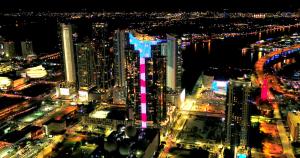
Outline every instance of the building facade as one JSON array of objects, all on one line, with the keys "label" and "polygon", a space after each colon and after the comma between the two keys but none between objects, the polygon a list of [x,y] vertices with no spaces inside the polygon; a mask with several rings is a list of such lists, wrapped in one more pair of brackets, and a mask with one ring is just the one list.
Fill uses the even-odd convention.
[{"label": "building facade", "polygon": [[75,49],[77,60],[77,68],[78,88],[81,89],[88,89],[91,87],[96,86],[96,79],[95,62],[94,58],[95,59],[94,55],[95,51],[90,42],[85,42],[87,43],[76,43],[75,45]]},{"label": "building facade", "polygon": [[250,122],[249,109],[249,101],[251,86],[251,82],[246,81],[242,80],[229,80],[228,84],[226,102],[226,143],[232,147],[237,146],[247,146],[248,144],[248,138]]},{"label": "building facade", "polygon": [[119,97],[123,95],[126,99],[126,104],[128,112],[128,116],[129,120],[133,120],[140,121],[142,125],[142,128],[146,128],[148,123],[158,124],[166,119],[167,109],[166,104],[167,82],[167,53],[168,49],[167,40],[162,40],[155,37],[144,34],[142,34],[132,31],[116,30],[114,37],[114,49],[115,59],[114,64],[115,86],[122,92],[122,87],[126,88],[124,93],[119,93]]},{"label": "building facade", "polygon": [[128,50],[126,52],[126,59],[127,89],[127,96],[126,103],[128,108],[130,119],[141,120],[142,128],[147,128],[147,122],[151,121],[152,123],[156,124],[165,119],[167,110],[166,105],[166,57],[162,55],[162,51],[161,45],[164,41],[159,40],[154,37],[143,34],[140,34],[136,32],[128,32],[129,42]]},{"label": "building facade", "polygon": [[62,41],[63,51],[64,65],[65,77],[65,81],[68,82],[72,83],[76,83],[76,70],[75,63],[74,48],[72,36],[72,29],[71,25],[63,24],[61,24]]},{"label": "building facade", "polygon": [[114,33],[113,43],[114,61],[114,79],[115,79],[113,96],[114,102],[114,103],[121,104],[125,104],[126,100],[127,93],[126,89],[127,85],[126,66],[127,65],[126,58],[127,53],[129,49],[128,48],[129,46],[128,31],[122,30],[116,30]]},{"label": "building facade", "polygon": [[3,49],[3,57],[6,59],[10,59],[17,56],[15,48],[15,42],[11,41],[7,41],[3,42],[3,47],[2,45]]},{"label": "building facade", "polygon": [[107,89],[112,87],[113,85],[114,80],[113,71],[113,64],[112,53],[110,53],[110,43],[108,42],[107,25],[108,24],[102,23],[94,23],[92,27],[93,32],[92,35],[92,41],[95,52],[95,63],[96,69],[95,67],[96,75],[96,84],[97,88],[102,89]]},{"label": "building facade", "polygon": [[181,89],[181,84],[182,66],[183,61],[182,59],[181,52],[178,46],[176,37],[173,35],[171,35],[167,34],[167,50],[166,48],[167,54],[167,87],[173,90],[174,91],[178,91],[178,93]]},{"label": "building facade", "polygon": [[124,87],[126,86],[126,58],[125,54],[127,49],[126,50],[127,45],[129,42],[128,36],[128,32],[125,32],[125,30],[116,30],[114,34],[114,44],[113,42],[114,48],[114,56],[115,54],[114,63],[115,82],[115,86]]},{"label": "building facade", "polygon": [[4,56],[4,40],[2,36],[0,36],[0,57],[3,58]]},{"label": "building facade", "polygon": [[33,55],[34,54],[33,51],[33,46],[31,41],[22,41],[21,44],[22,55],[25,59],[28,55]]}]

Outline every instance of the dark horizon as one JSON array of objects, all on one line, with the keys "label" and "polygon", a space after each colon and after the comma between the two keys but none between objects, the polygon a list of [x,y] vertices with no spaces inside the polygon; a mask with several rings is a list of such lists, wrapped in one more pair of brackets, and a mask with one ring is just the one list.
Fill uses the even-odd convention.
[{"label": "dark horizon", "polygon": [[229,9],[229,11],[261,11],[259,12],[268,11],[294,11],[300,8],[300,3],[296,0],[229,0],[225,1],[215,0],[205,0],[207,1],[199,0],[173,1],[171,0],[153,0],[149,1],[145,0],[110,0],[106,1],[96,0],[45,0],[41,1],[31,0],[11,0],[1,4],[0,8],[3,12],[14,11],[18,11],[18,9],[23,9],[31,11],[43,11],[47,10],[52,11],[79,11],[83,9],[87,9],[87,11],[99,11],[103,10],[114,11],[176,11],[181,10],[185,11],[206,10],[214,10]]}]

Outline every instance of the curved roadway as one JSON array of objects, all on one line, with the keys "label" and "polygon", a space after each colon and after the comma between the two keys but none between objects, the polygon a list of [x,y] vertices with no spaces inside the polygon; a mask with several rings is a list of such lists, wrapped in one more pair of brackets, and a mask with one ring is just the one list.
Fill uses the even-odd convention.
[{"label": "curved roadway", "polygon": [[[294,46],[287,48],[286,48],[279,50],[274,51],[264,56],[257,61],[255,65],[255,70],[258,78],[257,82],[258,81],[259,85],[262,85],[263,81],[265,78],[269,81],[268,86],[269,89],[272,88],[276,91],[284,95],[293,99],[298,99],[298,96],[291,93],[289,93],[284,89],[282,88],[274,74],[265,74],[264,70],[264,66],[268,60],[279,55],[286,54],[286,52],[291,51],[300,51],[300,45],[294,45]],[[274,109],[274,116],[276,120],[277,118],[277,128],[279,132],[279,134],[284,152],[283,152],[286,156],[288,158],[295,158],[292,147],[289,141],[288,137],[281,119],[280,111],[279,110],[278,104],[275,100],[274,102],[272,102]],[[273,95],[270,90],[268,94],[268,99],[274,100],[274,95]]]},{"label": "curved roadway", "polygon": [[[258,79],[258,84],[260,85],[264,84],[263,83],[264,78],[267,78],[269,82],[269,87],[282,94],[285,96],[295,99],[298,99],[298,96],[292,93],[290,93],[286,90],[282,88],[278,81],[277,77],[273,74],[266,74],[264,71],[264,66],[268,60],[278,55],[284,54],[285,53],[289,51],[297,50],[300,51],[300,44],[287,48],[285,48],[278,50],[274,51],[262,57],[257,61],[255,65],[255,69]],[[270,98],[268,99],[272,99],[274,98]]]}]

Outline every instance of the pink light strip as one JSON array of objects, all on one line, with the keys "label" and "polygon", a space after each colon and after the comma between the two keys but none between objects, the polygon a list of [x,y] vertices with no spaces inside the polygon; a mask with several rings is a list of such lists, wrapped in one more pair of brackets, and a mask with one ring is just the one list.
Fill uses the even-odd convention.
[{"label": "pink light strip", "polygon": [[266,100],[268,99],[268,81],[266,78],[263,80],[263,84],[261,88],[261,100],[265,101]]},{"label": "pink light strip", "polygon": [[142,128],[147,128],[147,115],[146,111],[147,107],[146,109],[147,104],[146,95],[146,83],[145,70],[146,72],[145,58],[141,57],[140,58],[140,81],[141,97],[141,116]]}]

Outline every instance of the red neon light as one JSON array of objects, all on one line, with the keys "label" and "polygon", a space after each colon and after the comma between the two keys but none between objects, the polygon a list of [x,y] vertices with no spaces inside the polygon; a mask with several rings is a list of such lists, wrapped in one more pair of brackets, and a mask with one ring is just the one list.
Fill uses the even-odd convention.
[{"label": "red neon light", "polygon": [[264,101],[268,99],[268,80],[266,78],[263,80],[263,84],[261,88],[261,100]]}]

